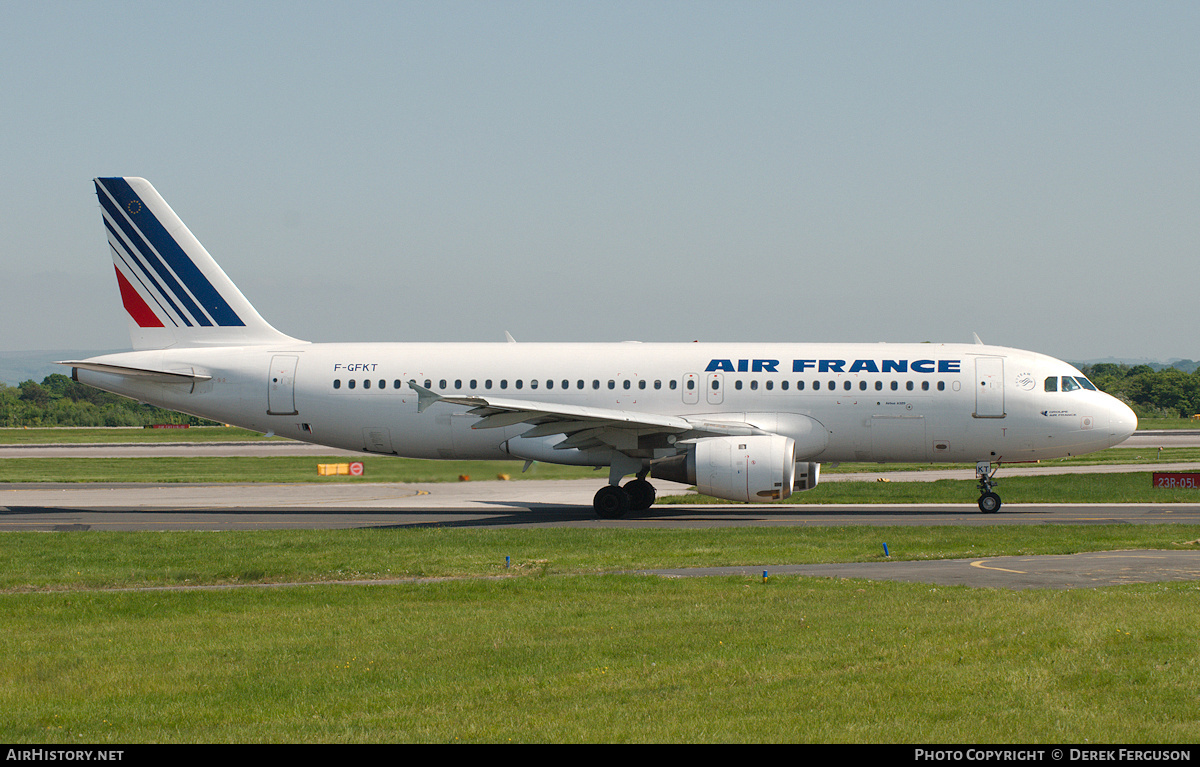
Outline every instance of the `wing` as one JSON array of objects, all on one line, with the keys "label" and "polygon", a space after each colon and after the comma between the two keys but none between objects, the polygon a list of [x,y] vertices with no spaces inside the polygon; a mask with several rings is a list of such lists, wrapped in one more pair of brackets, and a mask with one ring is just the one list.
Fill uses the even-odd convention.
[{"label": "wing", "polygon": [[418,393],[418,412],[422,412],[429,406],[439,402],[470,407],[469,412],[480,417],[480,421],[473,425],[474,429],[500,428],[525,423],[531,428],[520,435],[525,438],[547,437],[562,433],[566,438],[553,446],[557,449],[585,449],[607,445],[630,455],[658,446],[665,447],[679,441],[711,436],[751,435],[768,433],[744,422],[724,422],[650,413],[485,396],[444,396],[409,380],[408,385]]}]

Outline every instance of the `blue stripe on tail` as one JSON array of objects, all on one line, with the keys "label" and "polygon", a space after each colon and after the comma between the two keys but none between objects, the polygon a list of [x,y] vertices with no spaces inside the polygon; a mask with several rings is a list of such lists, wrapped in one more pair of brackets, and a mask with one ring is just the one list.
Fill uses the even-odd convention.
[{"label": "blue stripe on tail", "polygon": [[[134,249],[141,252],[175,299],[190,312],[198,325],[210,326],[209,316],[218,326],[246,326],[241,319],[141,200],[124,179],[119,177],[96,179],[98,196],[109,216],[134,244]],[[187,292],[156,257],[147,244],[153,247],[174,273],[186,286]],[[194,295],[204,311],[191,299]],[[116,200],[119,208],[111,201]]]}]

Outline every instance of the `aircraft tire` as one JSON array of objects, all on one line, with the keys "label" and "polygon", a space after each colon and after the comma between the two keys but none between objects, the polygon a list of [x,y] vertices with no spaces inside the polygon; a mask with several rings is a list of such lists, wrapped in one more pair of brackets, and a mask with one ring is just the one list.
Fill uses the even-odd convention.
[{"label": "aircraft tire", "polygon": [[987,492],[980,496],[978,503],[981,513],[995,513],[1001,508],[1001,500],[998,494],[991,492]]},{"label": "aircraft tire", "polygon": [[643,479],[635,479],[625,484],[623,488],[630,497],[630,511],[645,511],[652,506],[656,498],[656,491],[651,483]]},{"label": "aircraft tire", "polygon": [[621,487],[613,485],[606,485],[597,492],[594,498],[593,505],[598,516],[603,519],[620,519],[631,509],[631,495]]}]

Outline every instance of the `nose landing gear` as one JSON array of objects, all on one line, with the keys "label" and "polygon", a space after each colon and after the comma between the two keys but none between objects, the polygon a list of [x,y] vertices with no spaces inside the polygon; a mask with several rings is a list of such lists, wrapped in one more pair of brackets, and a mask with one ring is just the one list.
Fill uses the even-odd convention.
[{"label": "nose landing gear", "polygon": [[992,490],[996,483],[993,478],[999,467],[993,468],[989,462],[978,462],[976,466],[976,477],[978,481],[978,487],[981,494],[978,500],[979,509],[983,513],[995,513],[1001,508],[1000,496]]}]

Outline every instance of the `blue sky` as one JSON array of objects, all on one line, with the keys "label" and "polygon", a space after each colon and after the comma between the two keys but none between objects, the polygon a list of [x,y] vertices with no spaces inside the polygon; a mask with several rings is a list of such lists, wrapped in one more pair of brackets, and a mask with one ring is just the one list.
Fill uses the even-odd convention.
[{"label": "blue sky", "polygon": [[0,36],[0,147],[6,182],[0,190],[0,350],[128,348],[128,336],[91,180],[101,174],[149,178],[265,317],[285,333],[315,341],[502,341],[505,329],[523,341],[970,341],[974,331],[987,341],[1079,360],[1103,357],[1200,358],[1194,281],[1200,239],[1200,6],[1193,3],[665,2],[3,3]]}]

